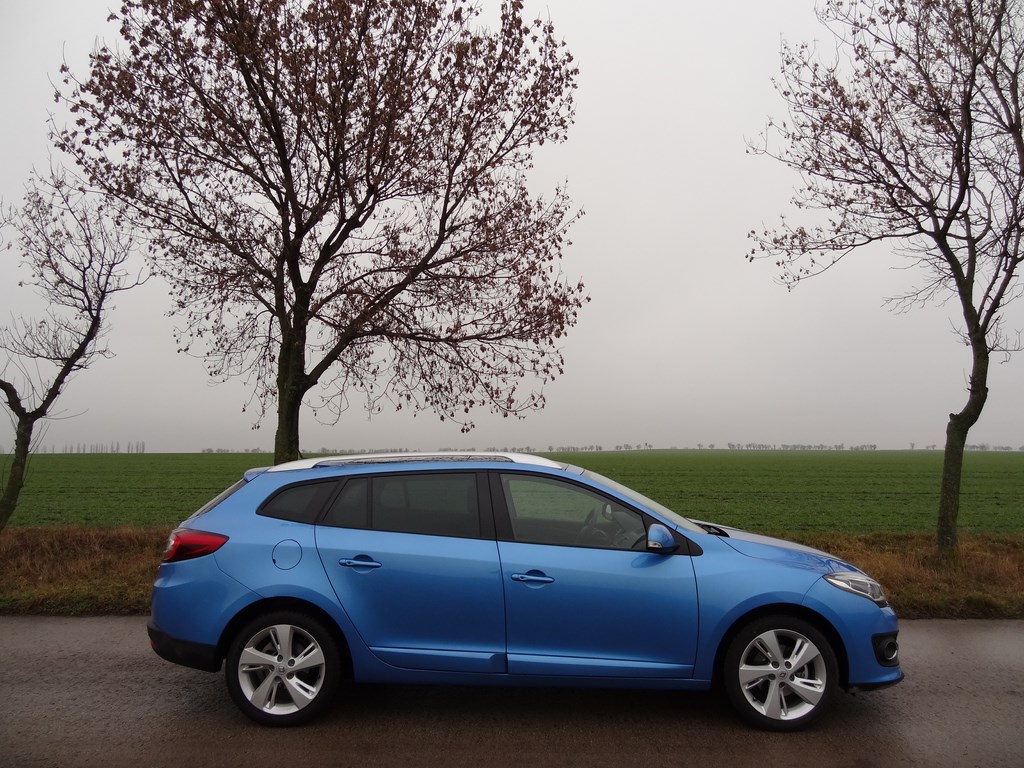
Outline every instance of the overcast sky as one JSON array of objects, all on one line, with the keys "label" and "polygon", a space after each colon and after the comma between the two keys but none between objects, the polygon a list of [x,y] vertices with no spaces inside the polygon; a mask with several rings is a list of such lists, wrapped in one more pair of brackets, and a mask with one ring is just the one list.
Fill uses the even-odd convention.
[{"label": "overcast sky", "polygon": [[[574,229],[564,263],[566,274],[582,277],[592,299],[564,343],[566,374],[547,387],[547,408],[519,420],[476,414],[477,428],[466,436],[431,413],[368,415],[353,408],[336,425],[320,425],[305,411],[301,429],[303,449],[484,447],[649,444],[666,448],[731,443],[877,445],[881,448],[942,445],[948,413],[964,406],[970,355],[952,331],[956,307],[931,306],[896,316],[883,307],[883,300],[914,285],[914,277],[883,249],[853,256],[831,272],[787,293],[769,262],[746,263],[747,231],[778,219],[797,179],[774,160],[745,154],[746,140],[756,138],[769,115],[784,116],[770,79],[778,70],[780,42],[824,38],[810,0],[728,3],[579,0],[527,1],[529,12],[549,16],[579,62],[576,123],[567,142],[538,154],[537,191],[567,179],[571,196],[587,213]],[[241,409],[248,395],[241,381],[210,386],[201,360],[175,354],[167,289],[154,281],[117,301],[108,342],[116,358],[99,361],[70,384],[43,441],[46,446],[144,441],[148,452],[198,451],[207,448],[273,448],[274,419],[253,432],[252,416]],[[84,74],[87,54],[102,36],[112,39],[105,20],[111,0],[0,0],[0,197],[17,203],[30,169],[47,164],[46,120],[61,59]],[[1024,384],[1024,359],[993,365],[987,409],[968,442],[1018,447],[1024,444],[1024,412],[1017,400]],[[42,308],[31,292],[16,289],[15,252],[0,253],[0,323],[13,311]],[[1024,328],[1024,303],[1008,313],[1008,327]],[[0,422],[0,449],[12,449],[10,424]]]}]

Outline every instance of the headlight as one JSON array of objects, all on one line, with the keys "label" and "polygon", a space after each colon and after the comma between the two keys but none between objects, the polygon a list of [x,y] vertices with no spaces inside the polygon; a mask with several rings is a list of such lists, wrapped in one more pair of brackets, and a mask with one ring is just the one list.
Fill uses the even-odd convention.
[{"label": "headlight", "polygon": [[824,579],[837,588],[862,596],[871,600],[882,607],[889,605],[878,582],[859,572],[840,572],[824,576]]}]

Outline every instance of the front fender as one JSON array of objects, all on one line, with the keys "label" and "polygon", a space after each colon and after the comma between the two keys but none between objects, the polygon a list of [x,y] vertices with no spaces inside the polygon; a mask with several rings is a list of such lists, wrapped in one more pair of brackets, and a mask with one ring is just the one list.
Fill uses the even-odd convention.
[{"label": "front fender", "polygon": [[804,601],[805,606],[819,614],[832,625],[843,642],[848,662],[848,686],[853,687],[874,687],[899,681],[903,677],[899,666],[882,666],[876,657],[872,638],[879,635],[895,635],[898,631],[898,618],[891,607],[881,607],[869,599],[834,587],[822,578],[809,589]]},{"label": "front fender", "polygon": [[[715,658],[723,640],[732,627],[745,616],[766,606],[777,605],[802,605],[808,592],[821,577],[820,571],[777,561],[748,557],[734,550],[718,537],[687,534],[703,548],[705,554],[692,558],[696,576],[699,602],[699,623],[697,665],[694,671],[694,679],[712,680],[714,673]],[[760,592],[752,589],[751,584],[773,584],[773,589]]]}]

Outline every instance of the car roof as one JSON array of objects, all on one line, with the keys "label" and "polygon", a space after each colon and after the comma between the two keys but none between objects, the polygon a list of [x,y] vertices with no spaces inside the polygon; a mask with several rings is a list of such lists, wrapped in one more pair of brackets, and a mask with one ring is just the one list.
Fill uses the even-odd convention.
[{"label": "car roof", "polygon": [[562,470],[566,465],[545,458],[529,454],[510,452],[474,452],[440,451],[423,453],[415,452],[356,454],[304,459],[284,463],[267,468],[267,472],[277,472],[310,469],[324,467],[337,467],[349,465],[418,463],[429,462],[444,463],[459,462],[510,463],[530,465]]}]

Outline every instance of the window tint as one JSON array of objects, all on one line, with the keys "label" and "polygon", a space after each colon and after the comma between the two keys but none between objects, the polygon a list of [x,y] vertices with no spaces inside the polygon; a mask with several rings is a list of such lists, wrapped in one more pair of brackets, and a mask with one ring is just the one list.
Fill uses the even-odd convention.
[{"label": "window tint", "polygon": [[336,482],[319,482],[287,487],[279,491],[264,503],[258,511],[259,515],[302,523],[313,524],[324,505],[337,486]]},{"label": "window tint", "polygon": [[473,538],[480,537],[480,524],[477,497],[477,475],[470,473],[436,474],[420,474],[376,476],[372,480],[371,505],[371,527],[376,530]]},{"label": "window tint", "polygon": [[370,483],[367,478],[353,478],[348,481],[331,506],[323,521],[325,525],[348,528],[366,528],[368,524],[368,492]]},{"label": "window tint", "polygon": [[523,542],[558,545],[567,545],[619,549],[645,549],[646,530],[642,515],[612,500],[582,487],[561,481],[537,476],[505,474],[501,478],[514,540]]}]

